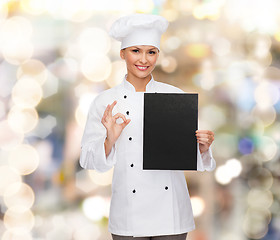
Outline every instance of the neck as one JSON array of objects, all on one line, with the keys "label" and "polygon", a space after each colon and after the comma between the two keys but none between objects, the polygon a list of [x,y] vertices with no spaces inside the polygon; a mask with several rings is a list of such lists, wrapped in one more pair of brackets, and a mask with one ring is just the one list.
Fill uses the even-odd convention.
[{"label": "neck", "polygon": [[142,78],[138,78],[130,74],[128,74],[126,80],[131,83],[134,87],[136,92],[145,92],[146,90],[146,86],[148,83],[152,78],[152,76],[150,75],[146,76],[148,77]]}]

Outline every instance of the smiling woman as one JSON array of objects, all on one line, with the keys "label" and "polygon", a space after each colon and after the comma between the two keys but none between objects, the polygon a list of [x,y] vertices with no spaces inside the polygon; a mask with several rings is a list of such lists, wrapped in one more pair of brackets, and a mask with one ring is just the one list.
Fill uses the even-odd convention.
[{"label": "smiling woman", "polygon": [[[167,20],[160,16],[141,14],[134,14],[119,19],[112,26],[110,35],[121,42],[120,56],[126,63],[127,72],[122,83],[101,93],[96,97],[91,105],[82,141],[80,163],[83,168],[104,172],[114,168],[112,183],[112,194],[109,219],[109,229],[114,240],[129,240],[133,239],[150,240],[185,240],[188,232],[193,230],[195,226],[190,199],[185,178],[183,171],[162,170],[164,171],[143,170],[143,125],[144,93],[182,93],[182,90],[168,84],[158,82],[153,79],[152,73],[155,67],[160,51],[160,36],[166,29],[168,24]],[[210,146],[214,139],[213,132],[206,130],[199,130],[195,132],[199,148],[197,155],[199,171],[213,170],[216,164],[212,156]]]},{"label": "smiling woman", "polygon": [[151,80],[151,74],[154,69],[159,55],[159,51],[156,47],[150,46],[140,45],[142,46],[134,46],[126,48],[121,50],[120,53],[121,58],[125,60],[127,68],[127,81],[134,84],[137,92],[142,91],[140,92],[145,92],[144,86]]}]

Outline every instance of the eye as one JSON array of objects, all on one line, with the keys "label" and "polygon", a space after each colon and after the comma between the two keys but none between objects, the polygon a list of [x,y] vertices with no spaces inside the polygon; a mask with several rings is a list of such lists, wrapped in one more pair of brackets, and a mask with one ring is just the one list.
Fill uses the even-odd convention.
[{"label": "eye", "polygon": [[132,51],[136,53],[140,52],[139,51],[138,49],[133,49]]},{"label": "eye", "polygon": [[149,51],[149,54],[153,55],[157,53],[154,51]]}]

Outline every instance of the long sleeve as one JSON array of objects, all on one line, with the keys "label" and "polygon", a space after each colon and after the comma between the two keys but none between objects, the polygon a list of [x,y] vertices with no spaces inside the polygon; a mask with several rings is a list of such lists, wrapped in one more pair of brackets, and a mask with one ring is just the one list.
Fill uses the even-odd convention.
[{"label": "long sleeve", "polygon": [[82,140],[81,149],[80,160],[80,164],[82,168],[89,169],[94,169],[100,172],[104,172],[109,170],[115,165],[116,161],[116,153],[115,144],[112,148],[110,154],[106,157],[105,151],[104,142],[106,138],[106,129],[101,122],[104,110],[101,105],[96,103],[98,96],[91,105],[89,112]]},{"label": "long sleeve", "polygon": [[205,152],[201,154],[199,150],[199,143],[197,146],[197,170],[200,171],[213,171],[216,167],[216,163],[215,159],[214,159],[212,154],[211,147]]}]

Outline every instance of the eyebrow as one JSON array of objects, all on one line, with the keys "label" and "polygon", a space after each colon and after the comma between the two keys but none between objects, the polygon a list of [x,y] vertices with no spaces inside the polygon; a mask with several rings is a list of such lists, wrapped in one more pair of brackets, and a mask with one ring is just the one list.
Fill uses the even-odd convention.
[{"label": "eyebrow", "polygon": [[[154,47],[149,49],[146,51],[156,50],[158,48]],[[141,48],[134,46],[133,45],[134,49],[136,49],[143,50]]]}]

